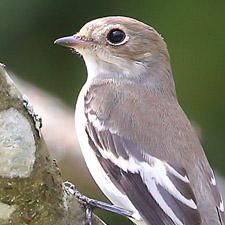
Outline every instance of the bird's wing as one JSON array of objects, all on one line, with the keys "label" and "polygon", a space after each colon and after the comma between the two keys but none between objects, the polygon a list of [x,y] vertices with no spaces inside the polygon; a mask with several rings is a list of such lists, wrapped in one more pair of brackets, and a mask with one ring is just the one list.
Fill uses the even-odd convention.
[{"label": "bird's wing", "polygon": [[112,133],[108,129],[99,131],[93,124],[91,121],[86,128],[89,139],[89,143],[91,147],[95,152],[99,161],[106,172],[110,177],[115,185],[126,194],[135,207],[147,223],[153,225],[175,225],[173,224],[186,225],[201,224],[201,220],[197,208],[194,195],[190,187],[189,182],[184,169],[179,168],[182,174],[173,168],[168,164],[152,157],[151,164],[147,163],[143,158],[140,162],[134,155],[128,153],[131,149],[134,151],[141,151],[135,143],[130,140]]},{"label": "bird's wing", "polygon": [[[159,159],[149,154],[145,154],[138,144],[137,140],[130,138],[118,130],[116,126],[116,119],[111,115],[112,109],[110,101],[114,101],[109,95],[107,106],[104,109],[104,114],[102,110],[104,103],[99,99],[92,100],[96,97],[89,92],[85,98],[85,113],[87,121],[86,130],[89,140],[89,144],[95,153],[100,163],[113,182],[122,192],[126,194],[134,206],[138,211],[146,223],[150,225],[196,225],[201,224],[201,219],[198,211],[195,197],[193,192],[185,169],[181,167],[174,167],[167,162]],[[151,148],[150,142],[148,147]]]}]

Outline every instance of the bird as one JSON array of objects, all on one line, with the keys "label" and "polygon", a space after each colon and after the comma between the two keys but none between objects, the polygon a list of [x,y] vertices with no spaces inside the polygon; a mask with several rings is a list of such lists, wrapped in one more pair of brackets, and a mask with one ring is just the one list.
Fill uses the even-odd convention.
[{"label": "bird", "polygon": [[90,173],[101,190],[114,205],[133,212],[131,220],[137,225],[225,225],[224,207],[222,198],[217,186],[214,174],[195,131],[180,105],[177,98],[167,45],[161,35],[152,27],[135,19],[123,16],[109,16],[95,19],[87,23],[74,35],[57,39],[55,43],[74,50],[83,57],[87,70],[87,80],[81,90],[76,104],[75,117],[76,130],[83,155]]}]

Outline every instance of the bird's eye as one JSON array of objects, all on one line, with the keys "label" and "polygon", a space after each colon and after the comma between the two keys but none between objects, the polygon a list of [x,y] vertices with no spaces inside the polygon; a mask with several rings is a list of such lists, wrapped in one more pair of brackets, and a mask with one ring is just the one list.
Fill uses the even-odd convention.
[{"label": "bird's eye", "polygon": [[107,36],[107,39],[110,43],[115,45],[120,44],[123,42],[126,36],[126,34],[124,33],[125,32],[119,29],[113,29],[111,30],[110,30]]}]

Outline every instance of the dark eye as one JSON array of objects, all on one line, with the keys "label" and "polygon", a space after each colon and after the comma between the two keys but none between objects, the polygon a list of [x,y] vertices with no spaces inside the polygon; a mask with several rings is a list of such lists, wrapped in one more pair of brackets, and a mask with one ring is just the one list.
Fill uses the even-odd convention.
[{"label": "dark eye", "polygon": [[126,36],[124,32],[122,30],[118,29],[114,29],[110,30],[110,31],[107,36],[108,41],[113,44],[118,44],[122,42],[124,41],[122,40],[124,40]]}]

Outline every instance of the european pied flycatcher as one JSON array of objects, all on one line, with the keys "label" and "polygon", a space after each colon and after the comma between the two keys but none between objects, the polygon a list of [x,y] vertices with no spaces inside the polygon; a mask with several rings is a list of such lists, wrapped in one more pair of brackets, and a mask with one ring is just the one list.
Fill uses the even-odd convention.
[{"label": "european pied flycatcher", "polygon": [[145,225],[225,225],[224,205],[217,187],[215,178],[198,138],[186,116],[180,106],[177,99],[167,46],[160,35],[151,27],[134,19],[119,16],[96,19],[88,23],[75,35],[58,39],[55,43],[74,49],[83,56],[87,68],[88,78],[79,95],[76,107],[75,120],[77,133],[83,154],[91,174],[100,188],[113,204],[133,212],[134,223]]}]

